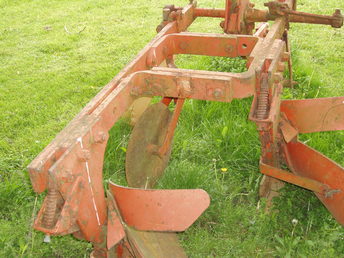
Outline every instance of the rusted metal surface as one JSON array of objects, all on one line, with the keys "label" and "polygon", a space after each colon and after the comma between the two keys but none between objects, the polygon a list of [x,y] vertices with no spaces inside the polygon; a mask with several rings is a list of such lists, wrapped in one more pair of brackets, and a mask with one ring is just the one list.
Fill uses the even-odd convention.
[{"label": "rusted metal surface", "polygon": [[166,105],[158,103],[147,108],[147,109],[142,115],[136,124],[129,140],[126,155],[126,177],[129,185],[135,187],[152,188],[161,176],[166,167],[170,157],[170,145],[164,154],[159,155],[159,148],[163,143],[168,132],[168,128],[171,117],[171,113]]},{"label": "rusted metal surface", "polygon": [[246,23],[246,18],[245,20],[246,13],[248,9],[251,5],[249,0],[243,0],[239,1],[235,0],[226,0],[226,8],[225,17],[223,28],[225,33],[238,34],[251,34],[254,27],[254,25],[252,22],[248,23]]},{"label": "rusted metal surface", "polygon": [[140,117],[146,109],[147,109],[151,102],[151,98],[147,97],[143,97],[135,100],[132,105],[124,115],[123,117],[126,119],[128,119],[130,124],[133,126],[136,124]]},{"label": "rusted metal surface", "polygon": [[[143,157],[149,149],[145,149],[141,152],[138,152],[138,158],[130,155],[130,147],[127,151],[127,162],[126,167],[131,166],[127,163],[134,162],[138,162],[142,167],[135,166],[139,169],[135,174],[135,170],[131,171],[127,169],[126,172],[129,186],[142,188],[153,187],[158,179],[161,175],[170,155],[171,146],[168,146],[168,152],[163,155],[158,155],[157,151],[162,140],[167,137],[168,131],[166,127],[170,127],[167,123],[170,119],[164,121],[164,115],[170,117],[170,113],[167,107],[174,98],[165,97],[161,102],[152,106],[146,111],[141,119],[141,122],[136,125],[134,130],[136,134],[132,133],[131,140],[134,139],[132,147],[137,149],[140,142],[144,144],[144,148],[156,146],[156,153],[153,153],[152,147],[147,155],[154,158],[142,160],[138,159]],[[133,252],[138,257],[175,257],[174,255],[181,257],[187,257],[183,250],[179,245],[178,237],[174,233],[145,231],[138,231],[127,226],[126,231],[127,238],[126,243],[119,246],[127,247],[127,255],[117,255],[120,256],[130,256]],[[154,174],[157,177],[147,180],[147,176]],[[142,135],[147,134],[151,137],[144,139]],[[114,234],[118,240],[117,233],[110,232]],[[155,140],[155,142],[147,141],[148,139]],[[149,168],[153,168],[155,171],[149,171]],[[155,163],[158,167],[150,166]],[[108,194],[108,197],[113,198],[111,194]],[[155,137],[151,138],[154,133]],[[156,122],[160,119],[160,123]],[[117,208],[115,212],[119,212]],[[142,161],[147,162],[142,164]],[[108,234],[110,233],[108,229]]]},{"label": "rusted metal surface", "polygon": [[[173,233],[163,232],[158,232],[138,231],[130,227],[127,227],[127,237],[130,242],[130,247],[132,251],[133,257],[151,257],[158,258],[162,257],[171,258],[176,258],[174,257],[186,258],[187,256],[182,248],[178,243],[178,237]],[[130,257],[130,255],[124,255],[124,257]]]},{"label": "rusted metal surface", "polygon": [[[273,21],[279,17],[287,17],[289,22],[329,25],[335,28],[339,28],[343,26],[343,16],[340,10],[336,9],[332,15],[320,15],[296,11],[290,8],[290,4],[285,3],[287,2],[272,1],[264,4],[270,9],[268,10],[263,10],[255,9],[253,4],[247,1],[227,0],[226,3],[230,11],[226,13],[225,9],[216,9],[196,8],[193,14],[197,17],[202,17],[225,18],[224,26],[224,30],[230,33],[243,34],[245,31],[245,25],[256,22],[262,22]],[[245,34],[249,32],[247,30]]]},{"label": "rusted metal surface", "polygon": [[[226,9],[207,9],[197,8],[194,2],[185,7],[165,6],[163,10],[163,22],[157,27],[158,35],[109,83],[31,163],[28,168],[34,190],[39,193],[48,192],[34,224],[35,228],[49,235],[73,234],[77,237],[92,242],[95,248],[92,256],[108,256],[112,250],[120,257],[179,257],[186,257],[173,233],[137,231],[127,225],[143,230],[170,231],[184,231],[209,205],[209,196],[203,190],[162,190],[126,188],[110,184],[111,193],[105,195],[102,175],[104,154],[110,129],[132,106],[135,101],[143,97],[162,97],[162,102],[149,107],[137,122],[129,143],[127,153],[126,171],[129,187],[152,188],[165,169],[169,159],[172,139],[183,103],[189,99],[194,99],[227,102],[253,96],[249,119],[256,123],[261,143],[261,172],[266,175],[261,185],[260,194],[271,201],[283,184],[281,180],[295,184],[313,191],[338,221],[344,225],[344,180],[342,167],[311,148],[298,141],[298,133],[344,130],[344,97],[303,100],[281,100],[285,80],[283,76],[287,62],[290,74],[289,85],[293,85],[292,74],[291,51],[287,35],[290,23],[294,22],[330,25],[336,28],[343,26],[343,17],[338,9],[332,16],[316,15],[296,11],[296,0],[281,0],[267,3],[265,11],[257,9],[247,0],[226,0]],[[232,57],[244,57],[247,61],[247,71],[242,73],[211,72],[175,68],[173,57],[178,54],[187,54]],[[226,34],[195,33],[185,32],[197,17],[214,17],[223,19],[222,26]],[[172,120],[168,105],[175,100],[176,106]],[[290,172],[280,169],[283,164],[289,167]],[[273,21],[271,28],[266,21]],[[168,67],[159,67],[165,63]]]}]

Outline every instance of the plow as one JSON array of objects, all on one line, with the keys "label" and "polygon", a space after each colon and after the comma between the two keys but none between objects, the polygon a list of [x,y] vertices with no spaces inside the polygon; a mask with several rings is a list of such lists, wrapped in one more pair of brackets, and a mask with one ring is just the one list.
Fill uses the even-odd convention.
[{"label": "plow", "polygon": [[[51,236],[72,234],[77,238],[91,242],[94,248],[91,257],[187,257],[179,242],[176,232],[184,232],[206,211],[212,197],[202,189],[154,189],[156,184],[168,165],[171,155],[173,138],[184,103],[191,99],[223,102],[252,97],[249,119],[256,124],[261,145],[260,172],[264,175],[260,184],[259,195],[270,203],[286,182],[312,191],[340,224],[344,225],[344,168],[299,140],[299,134],[344,130],[344,96],[337,97],[295,100],[282,99],[283,88],[294,86],[292,69],[291,50],[288,34],[291,22],[324,25],[340,28],[343,24],[343,16],[338,8],[331,16],[297,11],[297,0],[278,0],[265,3],[265,9],[261,10],[248,0],[226,0],[224,9],[198,8],[197,3],[192,1],[184,7],[168,5],[163,8],[163,18],[157,29],[157,35],[122,71],[113,78],[27,167],[35,193],[47,193],[33,227],[45,234],[45,241],[49,242]],[[111,128],[128,112],[140,114],[135,121],[126,152],[125,172],[128,186],[123,186],[110,181],[104,188],[103,175],[104,155]],[[219,72],[176,68],[174,58],[183,54],[233,58],[240,57],[246,60],[246,71],[241,73]],[[224,34],[187,32],[187,29],[198,17],[220,18]],[[160,101],[150,104],[152,98]]]}]

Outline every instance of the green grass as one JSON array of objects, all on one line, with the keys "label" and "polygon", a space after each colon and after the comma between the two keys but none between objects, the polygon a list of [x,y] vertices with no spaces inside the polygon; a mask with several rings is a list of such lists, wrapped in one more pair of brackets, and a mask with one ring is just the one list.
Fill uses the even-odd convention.
[{"label": "green grass", "polygon": [[[0,0],[0,119],[1,123],[0,138],[0,257],[87,257],[92,249],[91,245],[68,236],[62,237],[53,237],[50,245],[42,244],[43,234],[31,230],[32,215],[40,206],[43,196],[37,196],[32,190],[26,169],[27,165],[110,79],[121,70],[155,34],[155,27],[161,20],[161,7],[170,2],[136,0],[75,1]],[[258,165],[260,149],[255,125],[247,120],[251,99],[245,99],[227,104],[196,101],[187,101],[175,135],[171,162],[158,188],[203,188],[211,195],[212,205],[192,227],[180,236],[188,254],[193,257],[267,257],[341,257],[344,252],[344,231],[312,193],[288,184],[276,203],[277,212],[268,215],[264,213],[264,201],[257,198],[259,180]],[[344,30],[321,26],[293,24],[291,31],[295,76],[299,84],[293,92],[294,98],[306,98],[336,96],[344,96],[343,58]],[[123,184],[125,149],[131,128],[123,122],[113,128],[107,149],[104,171],[105,176]],[[344,166],[344,132],[339,132],[303,135],[301,139]],[[187,56],[178,59],[178,66],[209,70],[225,70],[241,64],[240,59],[229,64],[222,60],[205,57],[196,59]],[[331,14],[336,6],[344,10],[344,2],[335,0],[323,1],[299,0],[299,10]],[[193,31],[220,32],[218,26],[219,20],[200,19],[189,29]],[[222,7],[224,1],[208,1],[198,3],[203,7]],[[185,5],[187,1],[177,0],[174,4]],[[285,97],[290,98],[292,93],[286,89]],[[261,7],[264,2],[260,0],[257,6]],[[74,35],[66,33],[64,26]],[[222,172],[220,168],[228,168],[227,172]],[[80,34],[75,33],[85,28]]]}]

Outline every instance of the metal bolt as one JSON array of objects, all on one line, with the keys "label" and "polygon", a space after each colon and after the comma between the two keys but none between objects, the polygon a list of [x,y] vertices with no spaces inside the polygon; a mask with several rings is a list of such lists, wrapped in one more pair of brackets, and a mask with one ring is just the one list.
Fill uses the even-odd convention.
[{"label": "metal bolt", "polygon": [[179,45],[179,47],[181,50],[185,50],[188,46],[189,45],[185,42],[181,42]]},{"label": "metal bolt", "polygon": [[218,88],[217,90],[216,88],[213,94],[213,96],[217,99],[222,97],[223,95],[223,91],[222,90]]},{"label": "metal bolt", "polygon": [[139,88],[136,86],[134,87],[133,87],[130,94],[133,96],[139,96],[140,94]]},{"label": "metal bolt", "polygon": [[274,82],[277,83],[278,83],[283,80],[283,77],[282,73],[274,73],[273,78]]},{"label": "metal bolt", "polygon": [[163,11],[163,21],[168,21],[169,16],[170,12],[171,12],[169,8],[164,8]]},{"label": "metal bolt", "polygon": [[149,144],[148,146],[147,144],[147,149],[146,149],[148,153],[157,154],[158,154],[159,150],[159,146],[158,146],[154,144]]},{"label": "metal bolt", "polygon": [[335,18],[337,19],[332,20],[332,22],[331,26],[335,28],[341,28],[343,25],[343,17],[341,13],[341,10],[340,9],[336,9],[333,15],[334,19]]},{"label": "metal bolt", "polygon": [[224,26],[225,22],[223,21],[220,22],[220,27],[223,28],[224,28]]},{"label": "metal bolt", "polygon": [[284,62],[279,62],[278,65],[277,69],[279,72],[283,72],[285,70],[285,66],[286,67]]},{"label": "metal bolt", "polygon": [[86,161],[90,159],[91,155],[89,150],[84,149],[82,150],[78,153],[78,156],[79,160],[86,162]]},{"label": "metal bolt", "polygon": [[189,80],[180,80],[178,83],[179,91],[178,93],[182,96],[190,96],[192,92],[191,85]]},{"label": "metal bolt", "polygon": [[287,62],[290,58],[290,52],[284,52],[281,59],[283,62]]},{"label": "metal bolt", "polygon": [[172,4],[168,4],[170,5],[166,5],[165,4],[164,9],[174,10],[175,8],[176,7]]},{"label": "metal bolt", "polygon": [[107,138],[107,134],[104,132],[98,132],[94,137],[94,142],[97,143],[101,143],[105,142]]},{"label": "metal bolt", "polygon": [[162,23],[158,25],[156,29],[157,33],[159,33],[164,27],[164,25]]},{"label": "metal bolt", "polygon": [[169,16],[169,20],[172,21],[177,17],[177,13],[174,11],[172,11]]},{"label": "metal bolt", "polygon": [[181,10],[177,10],[177,14],[178,18],[181,18],[182,16],[182,11]]},{"label": "metal bolt", "polygon": [[234,49],[234,47],[233,46],[228,44],[228,45],[225,46],[225,51],[229,53],[231,53]]}]

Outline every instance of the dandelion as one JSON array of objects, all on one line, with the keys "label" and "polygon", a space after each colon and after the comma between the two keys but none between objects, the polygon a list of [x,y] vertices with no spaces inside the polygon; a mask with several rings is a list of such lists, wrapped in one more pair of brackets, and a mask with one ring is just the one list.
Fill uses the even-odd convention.
[{"label": "dandelion", "polygon": [[226,168],[221,168],[221,172],[225,173],[226,172],[229,170]]},{"label": "dandelion", "polygon": [[292,223],[295,227],[298,222],[298,220],[294,218],[292,221]]}]

